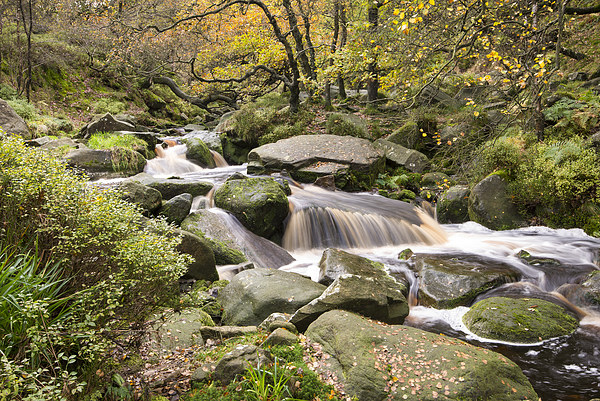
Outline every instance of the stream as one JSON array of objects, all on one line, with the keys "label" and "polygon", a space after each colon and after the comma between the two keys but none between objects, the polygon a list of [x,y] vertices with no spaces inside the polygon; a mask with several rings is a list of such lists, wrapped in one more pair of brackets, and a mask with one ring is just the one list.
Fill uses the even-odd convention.
[{"label": "stream", "polygon": [[[543,401],[589,400],[600,396],[600,313],[586,308],[575,299],[569,300],[555,290],[574,282],[598,268],[597,261],[600,240],[589,236],[579,229],[552,229],[545,227],[534,227],[505,231],[493,231],[473,222],[454,225],[438,225],[429,214],[406,203],[371,194],[359,193],[331,192],[311,185],[297,186],[292,184],[292,194],[289,198],[293,212],[287,223],[282,245],[296,260],[280,268],[309,276],[314,280],[318,275],[318,264],[324,248],[337,247],[382,263],[393,273],[402,273],[410,283],[412,295],[416,294],[419,280],[403,261],[398,261],[398,254],[408,247],[416,254],[456,255],[510,266],[521,273],[522,278],[520,282],[506,284],[478,297],[503,296],[542,298],[562,305],[580,317],[580,326],[573,335],[549,340],[536,344],[520,345],[482,339],[471,333],[462,323],[462,315],[469,309],[464,307],[448,310],[438,310],[413,304],[405,324],[428,331],[458,338],[475,345],[487,348],[503,354],[519,365]],[[175,147],[166,150],[162,157],[149,161],[145,172],[158,177],[178,176],[212,182],[217,186],[233,173],[246,173],[245,166],[225,166],[212,169],[202,169],[182,159],[183,149]],[[560,262],[559,266],[551,269],[546,266],[526,263],[518,256],[522,250],[538,258],[548,258]],[[264,240],[245,230],[234,217],[230,217],[244,241],[257,242],[257,252],[268,248],[263,245]],[[216,213],[226,213],[215,209]]]}]

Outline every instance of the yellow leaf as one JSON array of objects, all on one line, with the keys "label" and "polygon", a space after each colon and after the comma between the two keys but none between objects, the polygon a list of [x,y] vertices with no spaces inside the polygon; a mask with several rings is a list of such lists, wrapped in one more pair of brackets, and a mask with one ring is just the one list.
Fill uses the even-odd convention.
[{"label": "yellow leaf", "polygon": [[475,111],[474,114],[475,117],[478,117],[480,113],[477,111]]},{"label": "yellow leaf", "polygon": [[394,9],[393,15],[397,15],[400,14],[400,10],[398,9]]},{"label": "yellow leaf", "polygon": [[435,0],[429,0],[429,4],[433,6],[435,5]]}]

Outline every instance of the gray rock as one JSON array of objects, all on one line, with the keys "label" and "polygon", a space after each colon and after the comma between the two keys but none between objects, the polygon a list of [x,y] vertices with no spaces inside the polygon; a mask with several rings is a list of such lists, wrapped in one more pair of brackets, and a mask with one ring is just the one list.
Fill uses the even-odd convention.
[{"label": "gray rock", "polygon": [[100,132],[130,131],[135,131],[135,127],[133,124],[123,121],[117,120],[111,113],[107,113],[99,118],[91,122],[85,126],[81,129],[81,133],[82,137],[86,139],[90,137],[93,133]]},{"label": "gray rock", "polygon": [[306,328],[322,314],[328,311],[337,309],[351,311],[376,320],[392,324],[402,324],[409,312],[408,304],[404,294],[406,287],[402,284],[398,283],[390,277],[385,278],[379,277],[370,277],[348,274],[344,274],[336,279],[320,296],[301,308],[292,316],[291,321],[302,333]]},{"label": "gray rock", "polygon": [[223,320],[225,324],[236,325],[257,325],[274,312],[292,313],[312,300],[320,296],[326,287],[298,274],[271,269],[253,269],[244,271],[235,276],[232,280],[220,293],[218,298],[224,309]]},{"label": "gray rock", "polygon": [[355,275],[366,277],[376,277],[383,278],[388,276],[384,269],[382,264],[374,262],[366,258],[346,252],[342,250],[329,248],[324,251],[321,259],[319,263],[320,272],[319,273],[318,282],[325,285],[330,285],[339,277],[346,274]]},{"label": "gray rock", "polygon": [[467,185],[458,185],[450,188],[446,191],[438,201],[436,205],[437,211],[437,217],[439,222],[445,224],[457,224],[469,221],[468,207],[470,191]]},{"label": "gray rock", "polygon": [[163,203],[163,204],[159,212],[160,215],[165,216],[168,222],[178,225],[186,218],[189,213],[191,209],[193,198],[191,194],[185,193],[174,197]]},{"label": "gray rock", "polygon": [[283,345],[287,346],[295,344],[298,342],[298,336],[284,328],[276,328],[267,338],[260,347],[268,347],[278,345]]},{"label": "gray rock", "polygon": [[256,333],[258,329],[256,326],[205,326],[199,329],[203,339],[207,340],[208,339],[220,340],[228,338],[244,336],[244,335],[249,334]]},{"label": "gray rock", "polygon": [[276,234],[283,234],[283,223],[289,212],[288,200],[282,187],[274,180],[270,178],[249,178],[237,180],[229,180],[216,190],[214,197],[215,205],[232,213],[244,226],[257,235],[268,238]]},{"label": "gray rock", "polygon": [[132,181],[137,182],[155,189],[159,191],[164,199],[171,199],[181,194],[188,193],[194,197],[208,194],[213,187],[213,183],[186,178],[173,177],[167,178],[156,178],[143,172],[127,179],[126,181]]},{"label": "gray rock", "polygon": [[152,214],[160,208],[162,200],[162,197],[159,191],[150,187],[141,184],[136,182],[128,181],[124,181],[119,185],[118,189],[122,194],[122,199],[140,206],[146,213]]},{"label": "gray rock", "polygon": [[399,166],[404,167],[410,171],[418,173],[421,173],[427,169],[430,165],[429,160],[426,155],[415,150],[406,148],[400,145],[384,139],[379,139],[374,143],[383,149],[385,153],[387,161],[389,161],[392,166]]},{"label": "gray rock", "polygon": [[41,149],[55,149],[65,147],[76,149],[85,149],[85,145],[76,142],[70,138],[59,138],[59,139],[49,141],[49,142],[45,143],[40,146]]},{"label": "gray rock", "polygon": [[517,365],[498,353],[469,345],[459,340],[422,331],[411,327],[399,325],[388,325],[371,321],[350,312],[340,311],[330,311],[320,316],[306,331],[306,337],[322,345],[323,351],[331,356],[326,360],[328,374],[341,382],[347,394],[362,401],[377,401],[389,399],[418,401],[438,399],[471,400],[479,399],[513,401],[526,399],[537,400],[537,395],[528,381]]},{"label": "gray rock", "polygon": [[199,280],[216,281],[220,279],[216,268],[214,255],[211,249],[203,239],[185,230],[176,230],[175,233],[182,236],[182,241],[177,248],[178,251],[192,256],[194,260],[188,267],[187,273],[183,277]]},{"label": "gray rock", "polygon": [[228,383],[235,379],[239,375],[243,375],[249,366],[269,366],[272,362],[267,353],[267,352],[253,345],[241,345],[225,355],[217,364],[214,371],[213,378],[224,384]]},{"label": "gray rock", "polygon": [[582,284],[583,294],[584,298],[590,303],[597,306],[600,305],[600,274],[597,272],[592,272]]},{"label": "gray rock", "polygon": [[70,166],[76,168],[83,170],[88,174],[103,173],[121,173],[125,175],[130,175],[142,172],[147,160],[138,152],[123,149],[118,151],[106,150],[84,149],[78,149],[66,154],[65,159]]},{"label": "gray rock", "polygon": [[480,181],[472,190],[469,199],[469,215],[470,219],[491,229],[498,230],[502,230],[515,228],[526,225],[524,220],[519,214],[515,205],[510,198],[505,180],[497,174],[493,174]]},{"label": "gray rock", "polygon": [[27,125],[25,122],[4,99],[0,99],[0,129],[9,134],[13,134],[18,135],[25,139],[31,139],[31,134]]},{"label": "gray rock", "polygon": [[160,350],[172,352],[178,349],[189,348],[195,345],[203,345],[204,341],[200,332],[201,327],[206,326],[212,323],[214,325],[210,316],[199,308],[187,308],[177,312],[173,312],[167,313],[163,319],[157,321],[153,326],[151,333],[156,339]]},{"label": "gray rock", "polygon": [[349,136],[321,135],[301,135],[258,147],[250,152],[248,156],[248,172],[252,174],[259,172],[279,172],[286,169],[292,177],[302,182],[314,182],[318,177],[332,174],[336,176],[336,185],[341,188],[351,188],[353,184],[347,175],[351,174],[360,182],[371,183],[384,168],[385,159],[382,151],[378,150],[367,140]]},{"label": "gray rock", "polygon": [[198,131],[202,131],[206,130],[206,127],[204,125],[196,124],[187,124],[187,125],[183,127],[184,131],[189,132]]},{"label": "gray rock", "polygon": [[[275,329],[279,327],[284,327],[284,325],[289,324],[289,321],[292,315],[287,313],[283,313],[275,312],[270,315],[259,324],[259,329],[271,332]],[[270,328],[273,327],[273,329]]]},{"label": "gray rock", "polygon": [[419,97],[419,102],[424,105],[440,104],[446,107],[457,107],[461,104],[457,100],[443,91],[439,88],[431,86],[426,86],[422,91]]},{"label": "gray rock", "polygon": [[507,283],[517,281],[520,276],[512,267],[494,261],[482,259],[460,259],[451,255],[447,256],[439,255],[416,255],[415,269],[417,270],[420,279],[418,297],[421,304],[438,308],[453,308],[459,306],[468,306],[478,295]]}]

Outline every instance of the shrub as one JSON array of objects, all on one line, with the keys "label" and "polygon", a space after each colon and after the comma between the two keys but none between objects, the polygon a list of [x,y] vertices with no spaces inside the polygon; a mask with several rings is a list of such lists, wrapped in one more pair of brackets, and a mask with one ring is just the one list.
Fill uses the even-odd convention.
[{"label": "shrub", "polygon": [[333,113],[328,116],[326,127],[326,132],[329,134],[343,136],[352,136],[362,138],[368,138],[368,127],[365,121],[361,117],[350,114]]},{"label": "shrub", "polygon": [[108,98],[101,98],[91,104],[92,108],[96,114],[102,114],[106,113],[117,114],[121,113],[127,110],[127,105],[123,102],[114,99]]},{"label": "shrub", "polygon": [[507,172],[509,176],[512,176],[521,163],[522,156],[524,152],[525,142],[520,136],[504,136],[502,137],[488,141],[479,147],[479,149],[475,154],[474,164],[472,169],[469,173],[471,182],[477,182],[479,181],[494,171],[502,170]]},{"label": "shrub", "polygon": [[37,112],[35,106],[25,100],[19,99],[9,100],[7,102],[14,110],[20,117],[27,121],[34,120],[37,116]]},{"label": "shrub", "polygon": [[[42,259],[42,266],[46,266],[50,253],[61,262],[61,279],[67,280],[49,302],[48,309],[53,305],[52,299],[69,295],[69,319],[54,327],[45,327],[44,335],[31,340],[47,341],[46,349],[58,350],[52,354],[60,362],[82,369],[96,363],[107,347],[106,338],[118,336],[133,328],[140,327],[147,316],[157,307],[169,301],[178,289],[177,280],[184,272],[190,259],[174,250],[181,239],[174,235],[174,228],[161,220],[145,220],[138,207],[121,200],[118,193],[89,186],[84,177],[76,176],[63,163],[40,150],[25,147],[21,139],[0,133],[0,214],[0,236],[8,244],[36,243]],[[11,400],[36,394],[56,381],[57,375],[71,375],[71,371],[47,368],[56,361],[50,359],[40,371],[26,373],[25,362],[17,358],[13,360],[4,354],[0,390],[10,388],[13,378],[30,374],[35,377],[27,386],[9,390],[18,393]],[[81,381],[72,380],[60,391],[71,391],[81,387]],[[60,399],[54,396],[44,399]]]}]

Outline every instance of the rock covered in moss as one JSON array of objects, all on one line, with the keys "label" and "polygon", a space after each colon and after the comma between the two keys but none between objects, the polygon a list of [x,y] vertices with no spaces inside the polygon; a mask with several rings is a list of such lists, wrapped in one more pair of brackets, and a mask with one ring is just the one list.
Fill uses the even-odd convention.
[{"label": "rock covered in moss", "polygon": [[200,308],[187,308],[180,311],[167,313],[162,320],[158,320],[153,327],[153,331],[161,350],[175,351],[178,347],[182,349],[204,344],[200,329],[205,326],[214,326],[214,322],[210,316]]},{"label": "rock covered in moss", "polygon": [[595,305],[600,305],[600,272],[597,271],[590,274],[586,280],[582,283],[582,287],[585,299],[589,302]]},{"label": "rock covered in moss", "polygon": [[219,294],[218,298],[224,309],[223,320],[225,324],[236,325],[257,325],[274,312],[292,313],[309,302],[322,294],[326,287],[298,274],[272,269],[264,269],[259,268],[244,271],[236,275],[231,281]]},{"label": "rock covered in moss", "polygon": [[219,280],[219,276],[216,269],[214,253],[202,238],[187,231],[183,230],[175,230],[175,235],[181,235],[182,240],[176,249],[180,252],[191,255],[194,260],[188,267],[188,269],[184,277],[199,280],[206,280],[211,282]]},{"label": "rock covered in moss", "polygon": [[318,282],[325,285],[329,285],[336,279],[342,275],[347,274],[357,275],[367,277],[381,277],[388,276],[381,263],[377,263],[366,258],[341,250],[333,248],[329,248],[324,251],[321,259],[319,263],[320,272],[319,273]]},{"label": "rock covered in moss", "polygon": [[399,166],[404,167],[411,172],[420,173],[424,172],[430,165],[428,157],[422,153],[416,150],[406,148],[389,140],[380,139],[375,142],[375,144],[385,151],[387,161],[393,166]]},{"label": "rock covered in moss", "polygon": [[244,226],[257,235],[268,238],[283,231],[283,223],[289,212],[288,200],[281,186],[274,180],[270,178],[247,178],[249,179],[229,180],[216,190],[214,198],[215,205],[232,213]]},{"label": "rock covered in moss", "polygon": [[327,361],[328,369],[344,386],[346,393],[362,401],[378,401],[386,399],[419,401],[440,399],[453,400],[538,400],[536,393],[517,365],[501,355],[491,351],[472,346],[461,341],[401,325],[388,325],[372,321],[349,312],[335,310],[325,313],[309,326],[306,335],[310,340],[321,344],[324,352],[331,356]]},{"label": "rock covered in moss", "polygon": [[186,136],[182,141],[187,147],[187,151],[186,155],[187,159],[203,167],[213,168],[215,165],[214,159],[210,150],[206,144],[199,137],[191,136]]},{"label": "rock covered in moss", "polygon": [[572,316],[562,307],[553,303],[539,299],[531,298],[518,299],[501,297],[492,297],[481,301],[472,306],[470,310],[463,316],[463,321],[469,330],[481,337],[516,343],[535,343],[540,341],[573,333],[578,326],[578,320]]},{"label": "rock covered in moss", "polygon": [[122,199],[138,205],[147,213],[154,213],[160,208],[162,200],[161,194],[157,190],[136,182],[125,182],[125,181],[120,184],[118,188],[122,195]]},{"label": "rock covered in moss", "polygon": [[178,225],[186,218],[189,213],[191,209],[193,199],[192,195],[186,193],[174,197],[163,203],[159,213],[160,215],[165,216],[168,222]]},{"label": "rock covered in moss", "polygon": [[189,193],[194,197],[208,194],[213,187],[213,183],[187,178],[176,177],[164,178],[157,178],[145,173],[141,173],[127,179],[126,181],[135,181],[155,189],[159,191],[164,199],[171,199],[176,196],[185,193]]},{"label": "rock covered in moss", "polygon": [[462,260],[452,257],[446,257],[442,255],[417,255],[415,264],[420,280],[418,296],[421,304],[438,308],[453,308],[459,306],[468,306],[480,294],[506,283],[517,281],[520,275],[510,266],[488,260],[474,260],[466,259]]},{"label": "rock covered in moss", "polygon": [[512,201],[508,192],[506,181],[498,174],[492,174],[481,181],[472,189],[469,200],[469,213],[470,219],[491,229],[497,230],[501,230],[517,228],[526,225],[523,219],[519,214],[515,205]]},{"label": "rock covered in moss", "polygon": [[457,185],[450,188],[445,192],[443,194],[436,204],[438,222],[446,224],[457,224],[469,221],[468,205],[470,192],[468,186],[462,185]]}]

